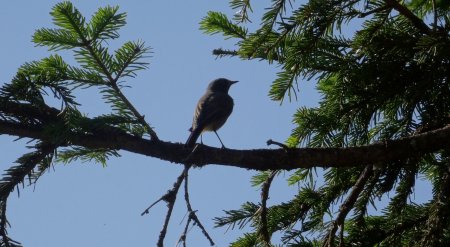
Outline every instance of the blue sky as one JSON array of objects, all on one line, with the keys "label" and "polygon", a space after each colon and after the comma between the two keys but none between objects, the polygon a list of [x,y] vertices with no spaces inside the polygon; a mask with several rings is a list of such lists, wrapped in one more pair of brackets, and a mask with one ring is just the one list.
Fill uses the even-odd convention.
[{"label": "blue sky", "polygon": [[[148,70],[139,72],[137,78],[126,81],[129,86],[124,92],[155,129],[161,139],[173,142],[183,142],[187,139],[195,104],[211,80],[222,77],[241,81],[229,91],[235,102],[235,110],[219,134],[227,147],[239,149],[266,148],[265,142],[270,138],[280,141],[286,140],[292,128],[291,117],[298,105],[313,105],[319,97],[312,92],[313,83],[303,83],[299,102],[286,102],[281,106],[267,97],[269,88],[278,70],[277,66],[258,61],[241,61],[236,58],[217,59],[210,52],[215,48],[233,48],[234,40],[224,40],[220,35],[208,36],[199,31],[199,23],[209,10],[222,11],[231,16],[233,12],[226,1],[73,1],[74,5],[88,18],[99,7],[107,5],[120,5],[120,12],[128,12],[127,25],[120,31],[121,37],[109,43],[115,49],[127,40],[144,40],[152,49],[152,57],[146,60],[151,63]],[[145,216],[139,216],[145,208],[169,189],[181,171],[181,166],[152,158],[120,151],[122,157],[111,159],[105,169],[98,164],[74,162],[68,165],[55,164],[54,168],[42,177],[35,186],[20,188],[20,198],[16,193],[9,199],[8,214],[12,227],[9,231],[11,236],[26,246],[40,247],[105,246],[154,246],[161,228],[166,210],[165,204],[158,204]],[[249,179],[256,172],[210,165],[204,168],[191,170],[190,185],[191,201],[199,216],[219,246],[223,246],[235,239],[242,232],[213,227],[213,218],[222,215],[222,209],[236,209],[245,201],[259,201],[259,189],[251,187]],[[8,82],[23,63],[43,58],[52,54],[44,47],[35,47],[30,38],[37,28],[52,27],[50,9],[59,1],[12,1],[4,4],[0,10],[0,28],[3,38],[0,42],[1,66],[0,83]],[[0,169],[5,170],[25,151],[26,140],[13,141],[14,137],[0,136],[3,158],[0,164]],[[77,91],[82,111],[91,117],[110,111],[102,101],[98,91]],[[185,224],[180,224],[186,211],[183,200],[178,200],[165,243],[169,246],[175,246]],[[269,203],[274,203],[290,197],[295,191],[287,189],[282,175],[275,184]],[[196,246],[208,246],[207,242],[197,228],[192,228],[187,241]],[[214,134],[205,134],[203,140],[205,144],[219,147],[220,144]],[[264,5],[254,6],[255,16],[263,10]],[[69,63],[74,60],[64,51],[63,56]]]},{"label": "blue sky", "polygon": [[[237,58],[216,59],[210,52],[215,48],[233,48],[234,40],[225,40],[219,35],[211,36],[203,34],[199,29],[199,21],[211,10],[224,12],[231,17],[233,13],[226,1],[203,1],[73,1],[74,5],[88,18],[99,7],[110,5],[120,5],[120,12],[128,12],[127,25],[120,31],[121,37],[109,43],[115,49],[128,40],[142,40],[153,49],[149,69],[138,73],[137,77],[126,82],[129,87],[124,92],[164,141],[183,142],[187,139],[195,104],[211,80],[222,77],[241,81],[231,88],[230,92],[235,102],[234,112],[219,133],[226,146],[235,149],[266,148],[265,142],[270,139],[282,142],[286,140],[293,126],[290,119],[299,106],[315,106],[320,98],[314,90],[314,82],[301,81],[298,101],[285,101],[282,105],[269,99],[268,92],[279,68],[260,61],[242,61]],[[180,165],[126,152],[120,152],[121,158],[112,158],[105,168],[98,164],[76,162],[66,165],[58,164],[38,181],[37,186],[20,187],[20,198],[16,193],[9,199],[8,214],[12,227],[9,231],[12,238],[20,241],[25,246],[41,247],[104,246],[155,246],[166,212],[166,204],[157,204],[148,215],[140,216],[141,212],[170,188],[182,169]],[[201,169],[191,170],[190,183],[191,204],[219,247],[236,239],[242,232],[213,227],[213,218],[222,215],[222,209],[236,209],[245,201],[259,202],[260,191],[250,185],[250,178],[256,172],[240,169],[210,165]],[[59,1],[11,1],[3,3],[0,13],[0,31],[3,35],[0,45],[0,83],[8,82],[22,63],[43,58],[52,54],[44,47],[35,47],[30,38],[37,28],[52,27],[50,9]],[[16,159],[26,151],[27,140],[13,141],[16,137],[0,136],[0,144],[3,148],[0,169],[4,170],[11,166]],[[82,111],[91,117],[110,112],[96,89],[77,91]],[[186,212],[184,201],[178,200],[165,243],[169,246],[175,246],[185,224],[180,223]],[[277,178],[271,191],[269,205],[289,198],[296,192],[294,187],[287,187],[284,174]],[[208,246],[207,242],[195,226],[189,233],[188,242],[193,246]],[[270,2],[254,5],[253,25],[259,24],[259,15]],[[205,144],[219,147],[220,144],[214,134],[207,134],[202,138]],[[67,61],[74,62],[69,53],[61,53]]]}]

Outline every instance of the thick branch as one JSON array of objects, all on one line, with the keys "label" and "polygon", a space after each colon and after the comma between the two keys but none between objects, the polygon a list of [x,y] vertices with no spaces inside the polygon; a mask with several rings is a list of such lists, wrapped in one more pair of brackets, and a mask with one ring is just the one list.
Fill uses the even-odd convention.
[{"label": "thick branch", "polygon": [[[257,170],[272,170],[281,169],[288,170],[300,168],[323,167],[346,167],[358,165],[389,162],[401,160],[406,158],[450,148],[450,124],[443,128],[396,140],[391,140],[364,146],[343,148],[303,148],[291,149],[287,152],[283,149],[263,149],[245,150],[223,149],[200,145],[195,153],[190,156],[189,162],[198,166],[213,164]],[[119,131],[103,132],[93,134],[72,134],[63,146],[75,145],[94,149],[102,148],[128,151],[165,160],[174,163],[183,164],[190,153],[190,149],[185,148],[184,144],[159,141],[150,141]],[[0,134],[6,134],[21,137],[26,137],[51,142],[52,138],[47,135],[43,127],[30,127],[23,124],[0,121]]]},{"label": "thick branch", "polygon": [[[124,150],[153,157],[174,163],[185,164],[188,156],[188,163],[199,166],[213,164],[258,170],[288,170],[300,168],[323,167],[347,167],[356,165],[392,162],[428,153],[450,148],[450,124],[442,128],[396,140],[390,140],[365,146],[341,148],[317,148],[267,149],[241,150],[214,148],[203,145],[198,145],[197,151],[191,154],[191,150],[184,147],[184,144],[144,139],[127,133],[117,128],[109,126],[99,127],[83,133],[78,130],[67,137],[64,143],[58,143],[59,147],[72,145],[95,149],[107,149]],[[44,108],[37,108],[27,104],[9,102],[6,106],[0,104],[0,112],[18,116],[27,116],[36,120],[41,123],[26,124],[7,120],[0,120],[0,134],[6,134],[24,138],[38,139],[50,143],[54,141],[54,137],[50,136],[48,129],[53,127],[52,123],[64,121],[58,116],[59,110],[50,107]],[[93,121],[86,117],[86,122]],[[83,127],[90,128],[89,124]]]}]

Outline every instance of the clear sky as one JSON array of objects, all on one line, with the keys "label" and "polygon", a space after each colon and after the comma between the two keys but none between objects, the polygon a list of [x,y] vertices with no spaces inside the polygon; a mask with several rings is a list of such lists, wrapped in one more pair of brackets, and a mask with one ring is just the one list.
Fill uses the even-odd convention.
[{"label": "clear sky", "polygon": [[[219,35],[211,36],[203,34],[199,29],[199,21],[211,10],[224,12],[230,16],[234,13],[228,6],[228,1],[137,1],[73,1],[74,5],[88,18],[100,7],[108,5],[120,5],[120,12],[128,12],[127,24],[120,32],[120,39],[110,42],[111,48],[118,48],[124,41],[141,39],[152,48],[152,57],[145,60],[151,63],[149,69],[138,73],[137,77],[126,82],[130,87],[124,92],[164,141],[182,142],[186,140],[196,102],[212,79],[223,77],[241,81],[230,89],[230,93],[235,102],[235,110],[219,134],[227,147],[237,149],[267,148],[265,143],[269,138],[282,142],[286,140],[293,126],[291,122],[292,116],[299,106],[315,106],[320,96],[313,90],[314,82],[301,82],[298,101],[279,103],[270,100],[268,96],[269,87],[279,69],[276,64],[271,65],[260,61],[242,61],[237,58],[216,58],[210,52],[215,48],[233,48],[234,40],[225,40]],[[180,165],[126,152],[119,152],[123,157],[111,159],[105,168],[98,164],[74,162],[68,165],[55,164],[54,168],[42,177],[35,186],[20,188],[20,197],[15,193],[8,202],[8,216],[12,227],[9,231],[12,238],[27,246],[38,247],[115,246],[155,246],[167,209],[164,203],[156,205],[148,215],[140,216],[141,212],[170,188],[182,169]],[[210,165],[201,169],[192,170],[190,178],[191,203],[218,246],[224,246],[242,234],[239,230],[213,229],[213,217],[224,215],[222,209],[236,209],[245,201],[259,202],[260,191],[250,185],[250,178],[256,172],[240,169]],[[26,62],[43,58],[52,54],[44,47],[35,47],[30,38],[36,29],[44,27],[53,27],[49,13],[51,9],[58,1],[21,1],[5,1],[0,9],[0,30],[2,37],[0,44],[0,84],[10,81],[19,66]],[[14,137],[0,135],[1,154],[0,169],[5,171],[25,150],[26,140],[13,141]],[[98,91],[91,89],[86,92],[78,91],[80,109],[90,117],[109,112],[108,106],[104,104]],[[167,246],[174,246],[182,232],[184,222],[180,224],[186,212],[183,198],[180,193],[165,242]],[[284,174],[277,178],[271,192],[269,205],[289,198],[296,192],[294,187],[287,187]],[[193,246],[207,246],[208,243],[195,226],[189,233],[188,242]],[[264,7],[269,7],[270,1],[255,1],[253,25],[259,24],[259,15]],[[205,134],[203,140],[205,144],[219,147],[220,144],[214,134]],[[73,62],[71,54],[63,52],[66,61]]]},{"label": "clear sky", "polygon": [[[139,72],[137,78],[129,80],[127,84],[133,86],[124,92],[155,129],[161,139],[173,142],[184,142],[187,138],[195,105],[210,81],[220,76],[241,81],[229,91],[235,101],[235,110],[219,134],[227,147],[239,149],[266,148],[265,142],[269,139],[284,141],[292,130],[291,117],[300,104],[313,104],[318,99],[302,93],[299,102],[281,104],[270,100],[267,96],[270,85],[279,70],[277,66],[258,61],[241,61],[236,58],[217,59],[210,52],[215,48],[233,48],[234,40],[224,40],[220,35],[208,36],[199,31],[199,21],[211,10],[233,14],[226,1],[73,1],[74,5],[88,18],[102,5],[120,5],[120,11],[128,13],[127,24],[120,32],[120,39],[110,42],[111,47],[116,48],[125,41],[142,39],[153,50],[152,57],[146,60],[151,63],[148,70]],[[121,151],[122,157],[111,159],[105,169],[98,164],[74,162],[68,165],[55,164],[54,168],[42,177],[36,186],[21,188],[19,198],[15,192],[8,203],[8,215],[12,227],[9,231],[11,236],[26,246],[40,247],[105,246],[154,246],[161,228],[166,211],[164,202],[152,208],[149,215],[139,216],[145,208],[169,189],[181,171],[181,166],[156,159]],[[222,209],[234,209],[247,200],[257,202],[260,196],[258,189],[251,187],[249,179],[256,172],[210,165],[204,168],[191,170],[190,185],[191,201],[199,216],[219,246],[223,246],[236,238],[241,232],[213,227],[213,217],[222,215]],[[49,13],[51,9],[58,1],[10,1],[2,4],[0,11],[0,31],[3,35],[0,44],[0,83],[8,82],[23,63],[43,58],[52,54],[44,47],[35,47],[30,38],[36,29],[44,27],[53,27]],[[6,170],[25,150],[26,140],[13,141],[14,137],[0,136],[0,144],[2,148],[1,170]],[[92,117],[110,111],[95,89],[87,92],[78,91],[81,110]],[[165,243],[169,246],[174,246],[182,231],[184,223],[180,224],[186,211],[183,200],[178,200]],[[270,203],[286,199],[295,192],[286,187],[282,176],[272,192]],[[191,246],[208,246],[207,242],[197,228],[193,228],[187,238]],[[205,144],[220,147],[215,134],[206,134],[203,139]],[[254,6],[255,16],[267,6],[268,2],[263,5]],[[69,53],[62,53],[67,61],[73,61]],[[302,90],[314,86],[303,84]]]}]

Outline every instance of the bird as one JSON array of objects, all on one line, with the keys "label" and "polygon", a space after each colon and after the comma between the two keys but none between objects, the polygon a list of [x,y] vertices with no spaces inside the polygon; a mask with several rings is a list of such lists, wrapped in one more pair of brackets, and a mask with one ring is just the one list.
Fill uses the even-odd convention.
[{"label": "bird", "polygon": [[199,136],[205,131],[213,131],[218,138],[224,149],[225,147],[218,134],[217,135],[217,130],[222,127],[232,112],[234,104],[232,97],[228,93],[230,86],[239,81],[234,81],[223,78],[219,78],[210,82],[203,96],[198,101],[193,117],[192,126],[189,130],[191,133],[185,144],[186,147],[193,147],[195,144]]}]

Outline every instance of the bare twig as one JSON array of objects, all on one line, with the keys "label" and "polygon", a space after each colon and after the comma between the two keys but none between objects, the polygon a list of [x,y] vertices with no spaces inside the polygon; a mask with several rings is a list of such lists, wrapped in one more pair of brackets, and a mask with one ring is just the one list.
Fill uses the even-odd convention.
[{"label": "bare twig", "polygon": [[186,244],[187,235],[189,228],[190,223],[192,220],[192,219],[189,215],[183,232],[178,241],[177,246],[181,243],[183,244],[183,247],[184,247],[188,246]]},{"label": "bare twig", "polygon": [[163,196],[153,203],[140,214],[143,215],[148,214],[150,209],[156,204],[161,201],[165,201],[167,204],[168,210],[166,215],[164,224],[159,236],[157,244],[158,247],[164,246],[164,241],[170,219],[179,189],[183,181],[185,182],[185,187],[184,185],[185,193],[185,198],[186,204],[188,211],[188,218],[186,226],[184,231],[178,242],[185,244],[187,231],[189,225],[192,220],[202,231],[202,232],[209,241],[212,247],[215,244],[200,221],[193,210],[189,200],[188,187],[188,172],[191,166],[186,164],[181,174],[177,178],[171,189],[166,192]]},{"label": "bare twig", "polygon": [[149,210],[155,205],[161,201],[163,200],[167,202],[169,200],[167,200],[170,194],[171,194],[171,190],[170,189],[167,193],[162,196],[148,207],[141,213],[141,217],[142,216],[146,214],[149,214]]},{"label": "bare twig", "polygon": [[349,195],[344,202],[340,207],[339,213],[335,220],[333,221],[332,226],[323,242],[323,247],[330,247],[334,246],[334,239],[337,230],[339,226],[343,232],[344,222],[346,217],[349,212],[353,207],[357,199],[364,187],[367,181],[373,173],[373,165],[367,165],[360,175],[358,179],[354,185]]},{"label": "bare twig", "polygon": [[173,209],[178,191],[184,179],[188,169],[189,169],[189,166],[185,166],[185,167],[182,172],[177,178],[171,189],[167,191],[164,195],[146,209],[144,211],[141,215],[147,214],[149,213],[149,209],[159,202],[163,200],[167,203],[168,210],[165,219],[164,224],[159,236],[157,244],[158,247],[163,247],[164,245],[164,241],[166,234],[168,226]]},{"label": "bare twig", "polygon": [[182,173],[179,175],[171,190],[168,191],[168,194],[170,194],[167,198],[167,204],[168,210],[166,215],[164,224],[159,236],[157,244],[158,247],[163,247],[164,245],[164,241],[168,226],[173,209],[178,191],[185,177],[185,174],[189,168],[189,167],[185,166]]},{"label": "bare twig", "polygon": [[188,170],[186,170],[184,184],[185,194],[184,196],[186,204],[188,211],[188,222],[185,229],[186,230],[189,224],[190,220],[193,220],[194,224],[196,224],[201,230],[203,234],[208,240],[211,246],[212,246],[216,245],[198,218],[196,214],[196,211],[193,210],[190,202],[188,188]]}]

